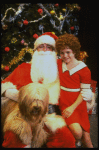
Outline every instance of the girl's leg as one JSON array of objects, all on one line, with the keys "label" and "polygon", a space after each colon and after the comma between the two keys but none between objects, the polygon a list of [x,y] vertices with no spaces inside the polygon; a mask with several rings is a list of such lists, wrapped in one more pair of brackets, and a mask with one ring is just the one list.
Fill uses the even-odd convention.
[{"label": "girl's leg", "polygon": [[89,148],[93,148],[92,141],[91,143],[90,133],[87,132],[83,130],[82,139],[81,138],[83,146]]},{"label": "girl's leg", "polygon": [[76,140],[77,141],[81,139],[82,135],[82,129],[79,123],[74,123],[72,124],[71,124],[68,126]]}]

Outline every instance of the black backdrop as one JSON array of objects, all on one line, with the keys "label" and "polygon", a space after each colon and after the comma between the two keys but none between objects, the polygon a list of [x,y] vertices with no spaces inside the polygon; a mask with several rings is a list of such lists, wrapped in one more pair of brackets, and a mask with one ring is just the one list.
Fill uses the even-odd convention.
[{"label": "black backdrop", "polygon": [[78,35],[81,45],[81,50],[83,50],[87,52],[89,57],[87,59],[86,63],[91,71],[92,79],[97,81],[98,79],[98,47],[96,47],[96,40],[97,38],[96,33],[98,34],[99,31],[98,30],[98,3],[85,3],[83,4],[78,4],[82,7],[81,8],[79,15],[79,28],[80,26],[79,35]]}]

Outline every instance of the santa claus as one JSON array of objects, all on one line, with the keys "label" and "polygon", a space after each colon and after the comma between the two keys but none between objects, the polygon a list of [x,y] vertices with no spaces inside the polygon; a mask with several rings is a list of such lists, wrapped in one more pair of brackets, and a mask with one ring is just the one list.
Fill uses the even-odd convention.
[{"label": "santa claus", "polygon": [[[30,63],[23,63],[16,68],[9,76],[2,81],[1,88],[1,94],[3,94],[3,96],[7,97],[13,100],[17,101],[19,89],[23,86],[33,82],[34,83],[40,83],[45,85],[49,92],[49,111],[50,115],[47,118],[45,122],[47,128],[46,129],[49,133],[49,129],[52,133],[48,140],[47,145],[48,148],[64,148],[62,147],[74,148],[75,146],[75,140],[73,136],[69,130],[66,126],[65,122],[58,122],[57,125],[54,122],[54,113],[57,106],[60,92],[60,86],[58,74],[57,63],[57,58],[55,50],[55,39],[59,38],[55,35],[51,33],[47,32],[37,38],[34,44],[34,53],[32,59]],[[16,138],[15,141],[17,141]],[[9,142],[11,142],[10,139]],[[24,147],[24,145],[21,146]],[[2,103],[4,102],[3,100]]]}]

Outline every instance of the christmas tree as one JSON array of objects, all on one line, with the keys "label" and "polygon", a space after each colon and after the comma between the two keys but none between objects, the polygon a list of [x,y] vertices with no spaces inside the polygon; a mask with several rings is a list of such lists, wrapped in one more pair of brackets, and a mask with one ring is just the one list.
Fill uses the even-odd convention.
[{"label": "christmas tree", "polygon": [[68,33],[74,34],[76,37],[78,34],[79,28],[79,24],[78,20],[80,7],[78,4],[58,4],[60,3],[53,4],[55,3],[48,4],[36,3],[38,4],[24,3],[17,3],[13,4],[1,4],[1,54],[2,58],[1,60],[2,80],[3,80],[5,74],[10,73],[20,64],[23,62],[31,61],[31,57],[33,53],[34,43],[35,39],[43,33],[46,32],[51,32],[56,35],[58,36],[67,32]]}]

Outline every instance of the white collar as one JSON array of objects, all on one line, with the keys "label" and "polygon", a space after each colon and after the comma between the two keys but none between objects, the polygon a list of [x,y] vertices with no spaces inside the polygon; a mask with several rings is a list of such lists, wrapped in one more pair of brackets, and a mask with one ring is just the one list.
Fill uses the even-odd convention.
[{"label": "white collar", "polygon": [[[75,67],[69,70],[70,75],[71,75],[78,71],[87,66],[84,62],[80,61],[79,60],[79,64]],[[63,61],[62,66],[62,71],[64,72],[68,70],[65,63]]]}]

